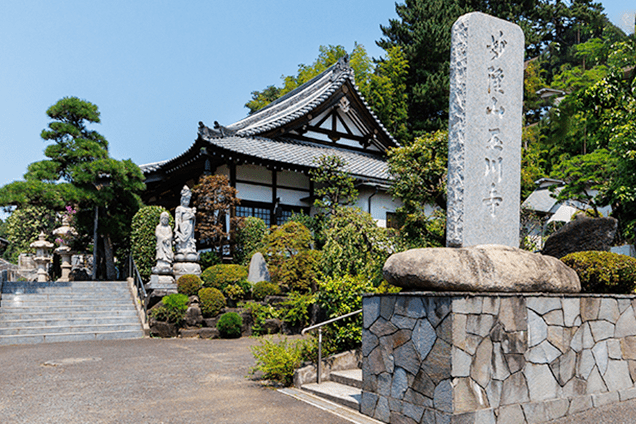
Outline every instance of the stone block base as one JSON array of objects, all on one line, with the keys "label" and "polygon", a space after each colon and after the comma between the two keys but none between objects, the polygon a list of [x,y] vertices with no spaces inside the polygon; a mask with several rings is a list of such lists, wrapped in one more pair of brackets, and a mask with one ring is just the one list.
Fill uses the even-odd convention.
[{"label": "stone block base", "polygon": [[527,424],[544,422],[607,404],[636,398],[636,295],[604,295],[472,293],[428,293],[373,294],[363,297],[363,390],[360,412],[387,423],[452,423]]},{"label": "stone block base", "polygon": [[164,290],[168,292],[177,292],[177,287],[176,282],[174,277],[170,275],[162,275],[152,274],[149,283],[144,287],[151,290]]},{"label": "stone block base", "polygon": [[191,274],[199,276],[201,275],[201,269],[200,265],[196,262],[175,262],[173,265],[173,269],[175,280],[178,280],[182,275]]}]

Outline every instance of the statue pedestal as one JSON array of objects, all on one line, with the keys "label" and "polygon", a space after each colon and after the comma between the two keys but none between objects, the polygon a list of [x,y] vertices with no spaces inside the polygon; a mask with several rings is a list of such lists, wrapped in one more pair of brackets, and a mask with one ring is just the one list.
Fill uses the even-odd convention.
[{"label": "statue pedestal", "polygon": [[201,268],[198,262],[175,262],[173,265],[173,270],[175,279],[178,280],[182,275],[191,274],[199,276],[201,275]]},{"label": "statue pedestal", "polygon": [[150,281],[146,284],[145,288],[148,290],[164,290],[168,292],[177,293],[177,287],[175,279],[172,275],[151,274]]},{"label": "statue pedestal", "polygon": [[72,268],[71,259],[72,253],[70,247],[66,246],[67,245],[62,245],[54,251],[59,254],[61,258],[61,277],[56,281],[61,282],[70,282],[70,276]]}]

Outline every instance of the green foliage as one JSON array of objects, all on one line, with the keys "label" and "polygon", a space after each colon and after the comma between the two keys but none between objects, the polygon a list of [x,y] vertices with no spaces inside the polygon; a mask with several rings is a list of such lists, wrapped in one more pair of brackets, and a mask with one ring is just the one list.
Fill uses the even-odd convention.
[{"label": "green foliage", "polygon": [[264,256],[267,260],[272,282],[284,289],[296,288],[300,290],[307,290],[315,283],[315,266],[318,254],[311,252],[312,236],[308,229],[300,223],[293,221],[289,221],[280,227],[273,227],[267,238],[267,244]]},{"label": "green foliage", "polygon": [[161,305],[156,307],[151,310],[150,315],[153,318],[159,321],[164,321],[172,323],[181,324],[187,310],[188,296],[181,294],[171,294],[162,298]]},{"label": "green foliage", "polygon": [[29,165],[24,181],[16,181],[0,188],[0,205],[23,206],[27,204],[42,206],[59,211],[69,204],[75,205],[78,212],[75,225],[79,234],[93,234],[94,209],[98,207],[99,215],[98,235],[101,247],[98,251],[97,265],[103,260],[105,267],[105,278],[115,280],[114,252],[118,249],[128,249],[132,217],[141,205],[139,194],[145,187],[141,170],[130,160],[119,161],[109,157],[107,140],[95,131],[89,129],[87,125],[100,122],[100,115],[96,105],[74,97],[64,97],[46,111],[52,121],[41,134],[42,139],[53,142],[45,148],[46,159]]},{"label": "green foliage", "polygon": [[280,295],[281,293],[279,286],[275,283],[266,281],[261,281],[254,284],[252,292],[252,295],[254,299],[259,301],[264,300],[266,296],[271,296]]},{"label": "green foliage", "polygon": [[293,326],[306,327],[310,324],[311,317],[310,316],[310,306],[316,303],[316,294],[312,293],[306,293],[306,294],[295,292],[291,292],[286,300],[280,304],[285,310],[283,320]]},{"label": "green foliage", "polygon": [[255,358],[256,364],[251,370],[252,374],[259,372],[263,373],[262,378],[280,383],[286,386],[292,385],[294,371],[300,366],[303,361],[311,357],[314,350],[313,343],[308,340],[301,340],[291,341],[286,338],[280,338],[276,341],[264,337],[258,345],[250,347],[250,349]]},{"label": "green foliage", "polygon": [[[244,105],[253,113],[298,87],[307,82],[333,65],[340,59],[347,55],[346,49],[342,45],[319,46],[319,57],[310,65],[300,64],[298,67],[298,73],[294,76],[282,76],[283,86],[280,88],[271,85],[265,88],[262,92],[256,91],[251,93],[253,99]],[[364,93],[369,83],[368,81],[372,66],[371,60],[368,57],[366,51],[362,45],[356,44],[350,56],[350,64],[354,70],[356,84]]]},{"label": "green foliage", "polygon": [[226,300],[224,296],[221,291],[215,288],[205,287],[199,290],[198,294],[200,305],[201,310],[204,317],[213,317],[219,314],[222,309],[226,307]]},{"label": "green foliage", "polygon": [[265,321],[269,319],[279,319],[282,315],[282,311],[275,308],[270,304],[265,305],[255,302],[247,302],[240,305],[242,307],[250,312],[253,321],[252,332],[255,336],[266,334],[266,331],[264,327]]},{"label": "green foliage", "polygon": [[206,269],[212,266],[217,265],[221,263],[221,259],[219,254],[214,251],[205,251],[200,253],[200,264],[203,269]]},{"label": "green foliage", "polygon": [[247,278],[248,274],[247,268],[241,265],[229,264],[218,264],[204,270],[201,275],[201,278],[205,287],[213,287],[221,290],[227,285],[236,283]]},{"label": "green foliage", "polygon": [[343,208],[336,209],[334,214],[329,217],[326,235],[326,242],[322,252],[320,268],[323,273],[333,277],[351,275],[369,279],[378,285],[382,280],[382,267],[388,256],[395,251],[395,245],[388,235],[386,229],[377,226],[371,215],[356,208]]},{"label": "green foliage", "polygon": [[222,338],[238,338],[241,336],[241,332],[243,323],[241,316],[235,312],[229,312],[222,315],[217,323],[217,328]]},{"label": "green foliage", "polygon": [[189,296],[197,295],[202,286],[203,282],[198,276],[190,274],[186,274],[181,276],[177,281],[177,288],[178,292]]},{"label": "green foliage", "polygon": [[303,225],[310,230],[312,236],[314,241],[314,248],[319,251],[323,248],[325,241],[325,233],[327,226],[327,218],[324,214],[320,213],[310,216],[302,213],[293,213],[289,220]]},{"label": "green foliage", "polygon": [[247,298],[251,294],[251,290],[252,286],[247,280],[241,280],[237,282],[225,285],[222,290],[222,291],[226,298],[235,302]]},{"label": "green foliage", "polygon": [[[146,206],[139,209],[132,219],[131,238],[131,246],[132,254],[142,279],[145,282],[149,281],[152,267],[156,265],[156,241],[155,230],[160,221],[160,216],[162,212],[169,212],[161,206]],[[169,213],[169,226],[174,229],[174,218]]]},{"label": "green foliage", "polygon": [[41,232],[50,235],[56,226],[56,219],[55,214],[46,208],[37,206],[25,206],[16,209],[6,220],[4,226],[5,236],[9,244],[3,255],[5,259],[13,263],[17,263],[18,257],[21,253],[33,252],[29,245],[36,240]]},{"label": "green foliage", "polygon": [[338,156],[331,156],[323,155],[313,161],[316,167],[310,171],[310,176],[312,180],[317,186],[315,193],[316,199],[315,206],[325,210],[329,213],[333,213],[338,206],[344,206],[353,204],[358,197],[358,192],[355,186],[355,179],[347,172],[343,170],[346,168],[346,161]]},{"label": "green foliage", "polygon": [[268,233],[268,228],[264,221],[260,218],[254,217],[246,217],[238,227],[236,237],[235,256],[236,262],[242,265],[248,265],[251,258],[254,253],[264,248],[265,244],[265,238]]},{"label": "green foliage", "polygon": [[[326,277],[319,282],[319,289],[317,297],[318,304],[326,313],[328,319],[338,317],[362,308],[362,293],[376,293],[376,289],[372,283],[363,277],[355,277],[348,275],[336,278]],[[334,323],[324,327],[324,337],[325,351],[330,354],[350,350],[360,346],[362,326],[362,314],[354,316]]]},{"label": "green foliage", "polygon": [[636,259],[630,257],[609,252],[593,251],[579,252],[569,254],[561,259],[564,263],[576,271],[581,282],[582,291],[589,293],[614,293],[629,294],[633,293],[636,286]]}]

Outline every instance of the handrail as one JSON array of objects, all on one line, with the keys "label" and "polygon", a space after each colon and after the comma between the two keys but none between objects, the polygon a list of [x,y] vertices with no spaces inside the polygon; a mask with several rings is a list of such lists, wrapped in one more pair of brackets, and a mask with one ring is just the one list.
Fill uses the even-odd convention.
[{"label": "handrail", "polygon": [[362,312],[362,309],[360,309],[355,311],[323,322],[303,329],[301,332],[301,335],[305,335],[306,333],[315,329],[318,329],[319,333],[318,342],[318,350],[317,373],[317,384],[321,384],[321,373],[322,351],[322,327],[340,320],[353,316]]},{"label": "handrail", "polygon": [[137,291],[139,297],[143,306],[145,322],[148,322],[148,315],[146,302],[147,294],[144,285],[137,267],[131,252],[129,256],[129,276],[133,278]]}]

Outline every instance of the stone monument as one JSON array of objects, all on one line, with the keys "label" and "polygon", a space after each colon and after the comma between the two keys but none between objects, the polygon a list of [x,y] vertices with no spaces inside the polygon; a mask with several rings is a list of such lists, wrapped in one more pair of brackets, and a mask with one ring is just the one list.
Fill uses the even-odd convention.
[{"label": "stone monument", "polygon": [[77,234],[76,230],[70,225],[70,216],[66,215],[63,218],[62,226],[54,230],[53,233],[56,237],[56,239],[59,243],[59,247],[55,249],[55,253],[59,254],[61,259],[61,277],[56,281],[61,282],[66,282],[70,281],[70,276],[72,268],[71,259],[72,254],[71,247],[68,245]]},{"label": "stone monument", "polygon": [[37,267],[37,282],[46,282],[50,279],[47,271],[47,265],[51,262],[52,258],[50,254],[51,249],[54,247],[54,244],[46,241],[46,235],[42,231],[36,241],[30,244],[30,247],[36,249],[36,254],[33,259]]},{"label": "stone monument", "polygon": [[250,261],[249,270],[247,280],[248,282],[255,283],[262,281],[271,281],[270,273],[269,273],[267,265],[262,253],[258,252],[252,256]]},{"label": "stone monument", "polygon": [[447,247],[465,247],[483,244],[496,244],[519,248],[520,161],[523,90],[523,70],[524,36],[520,26],[475,11],[460,17],[452,27],[451,65],[450,80],[448,178]]},{"label": "stone monument", "polygon": [[176,291],[176,284],[173,275],[172,263],[174,258],[173,251],[173,235],[172,230],[169,225],[169,214],[163,211],[160,216],[160,221],[155,230],[156,242],[156,266],[152,268],[152,273],[148,288],[154,290],[158,290]]},{"label": "stone monument", "polygon": [[175,211],[175,236],[176,254],[174,258],[175,263],[173,267],[174,273],[176,279],[183,275],[188,274],[201,275],[201,269],[198,262],[199,258],[196,248],[196,242],[194,236],[196,217],[196,208],[190,207],[191,191],[187,186],[184,186],[181,192],[181,200],[180,204]]}]

